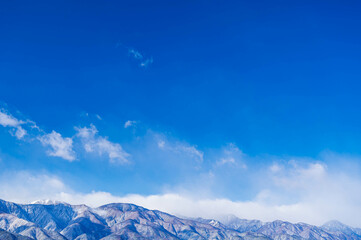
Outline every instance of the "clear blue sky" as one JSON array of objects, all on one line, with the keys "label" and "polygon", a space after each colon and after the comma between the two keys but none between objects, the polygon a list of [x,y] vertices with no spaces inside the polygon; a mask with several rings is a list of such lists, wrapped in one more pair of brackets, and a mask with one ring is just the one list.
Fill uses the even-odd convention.
[{"label": "clear blue sky", "polygon": [[[41,130],[35,131],[28,122],[20,124],[28,133],[21,140],[13,136],[17,126],[6,126],[0,129],[0,172],[19,170],[57,175],[78,191],[105,191],[119,195],[133,193],[146,195],[158,193],[209,173],[219,176],[219,180],[209,188],[216,196],[239,200],[251,199],[259,192],[259,186],[250,186],[251,176],[259,173],[256,169],[272,165],[278,159],[300,158],[302,163],[316,161],[326,164],[322,153],[327,152],[357,156],[361,154],[361,44],[360,17],[361,3],[357,1],[256,1],[3,1],[0,5],[0,96],[3,112],[21,121],[32,120]],[[67,159],[51,154],[51,144],[42,138],[53,131],[72,140],[72,156]],[[109,144],[119,144],[127,157],[117,164],[109,160],[108,151],[95,144],[105,138]],[[215,170],[216,166],[233,162],[222,156],[236,154],[243,165],[237,170]],[[79,137],[79,128],[95,126],[99,132],[94,139]],[[86,141],[92,141],[93,150],[86,152]],[[127,128],[123,126],[128,120],[133,121]],[[360,160],[353,160],[357,167]],[[239,179],[240,172],[246,179]]]}]

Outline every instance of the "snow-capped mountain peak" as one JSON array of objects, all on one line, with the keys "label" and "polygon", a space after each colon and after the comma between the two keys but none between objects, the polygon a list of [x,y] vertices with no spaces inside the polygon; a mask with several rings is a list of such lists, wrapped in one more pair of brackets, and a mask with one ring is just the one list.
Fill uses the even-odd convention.
[{"label": "snow-capped mountain peak", "polygon": [[59,201],[57,201],[49,199],[40,199],[42,200],[38,200],[31,202],[31,204],[35,204],[48,205],[64,204],[68,204],[67,203]]}]

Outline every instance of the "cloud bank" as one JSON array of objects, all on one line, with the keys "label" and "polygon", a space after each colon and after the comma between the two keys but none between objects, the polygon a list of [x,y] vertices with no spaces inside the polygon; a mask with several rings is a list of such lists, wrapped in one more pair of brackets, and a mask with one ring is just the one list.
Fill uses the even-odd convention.
[{"label": "cloud bank", "polygon": [[[145,196],[137,194],[133,194],[122,196],[116,196],[107,192],[95,191],[87,193],[77,192],[67,185],[57,176],[42,174],[33,175],[28,172],[14,172],[3,174],[0,178],[0,197],[9,200],[17,202],[28,203],[41,199],[49,199],[62,201],[74,204],[86,204],[94,207],[113,202],[133,203],[151,209],[156,209],[174,214],[179,216],[211,218],[220,219],[226,215],[232,214],[240,218],[253,219],[259,219],[265,221],[270,221],[278,219],[294,222],[305,222],[320,225],[329,220],[336,219],[355,227],[360,227],[359,218],[361,211],[360,201],[361,197],[361,179],[348,176],[344,172],[335,174],[328,170],[328,165],[312,162],[302,166],[292,161],[285,164],[278,163],[278,168],[273,164],[264,169],[267,173],[264,177],[266,181],[270,183],[267,188],[260,188],[258,194],[252,199],[244,201],[237,201],[225,198],[200,197],[196,192],[190,193],[170,191],[158,194]],[[290,195],[297,196],[296,200],[288,200]]]}]

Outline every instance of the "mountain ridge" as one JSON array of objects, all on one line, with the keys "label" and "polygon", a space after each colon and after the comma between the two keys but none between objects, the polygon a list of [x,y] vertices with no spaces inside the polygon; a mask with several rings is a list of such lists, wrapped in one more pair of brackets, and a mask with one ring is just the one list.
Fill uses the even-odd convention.
[{"label": "mountain ridge", "polygon": [[198,218],[194,219],[177,217],[161,211],[149,209],[129,203],[111,203],[95,208],[84,205],[75,205],[54,201],[41,201],[30,204],[17,204],[0,199],[0,228],[4,237],[0,239],[29,240],[101,240],[140,239],[244,239],[284,240],[301,239],[350,240],[361,240],[361,229],[348,226],[337,221],[330,221],[319,227],[304,223],[294,223],[278,220],[271,222],[262,222],[258,220],[252,220],[240,219],[234,216],[222,221]]}]

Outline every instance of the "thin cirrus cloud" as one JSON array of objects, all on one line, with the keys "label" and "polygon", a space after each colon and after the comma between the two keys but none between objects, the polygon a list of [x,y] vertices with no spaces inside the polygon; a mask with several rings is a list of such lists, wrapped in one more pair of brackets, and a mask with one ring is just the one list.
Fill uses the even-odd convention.
[{"label": "thin cirrus cloud", "polygon": [[204,153],[201,151],[197,149],[197,146],[191,145],[185,142],[173,141],[168,140],[165,135],[159,134],[154,134],[154,137],[157,143],[158,148],[163,151],[172,153],[173,154],[182,156],[188,158],[192,159],[197,163],[201,164],[203,162],[204,158]]},{"label": "thin cirrus cloud", "polygon": [[149,66],[149,65],[153,63],[153,59],[151,56],[150,58],[144,59],[140,64],[140,66],[145,68]]},{"label": "thin cirrus cloud", "polygon": [[90,125],[90,127],[75,128],[77,132],[76,136],[80,139],[84,148],[87,153],[95,153],[101,156],[106,155],[111,163],[117,163],[122,164],[131,162],[129,160],[130,154],[125,151],[120,144],[111,142],[105,137],[98,135],[98,130],[94,125]]},{"label": "thin cirrus cloud", "polygon": [[140,67],[146,68],[153,63],[153,57],[146,57],[138,51],[132,48],[127,48],[128,50],[129,55],[138,62]]},{"label": "thin cirrus cloud", "polygon": [[129,53],[133,58],[138,59],[143,59],[143,55],[138,51],[137,51],[134,49],[129,49]]},{"label": "thin cirrus cloud", "polygon": [[148,57],[144,56],[146,55],[137,50],[131,47],[125,45],[119,42],[118,42],[115,47],[117,48],[121,48],[120,47],[127,50],[128,52],[128,56],[135,60],[137,62],[139,67],[145,68],[149,67],[154,61],[152,56]]},{"label": "thin cirrus cloud", "polygon": [[224,146],[222,150],[221,157],[216,161],[215,165],[218,167],[220,167],[226,165],[230,165],[240,167],[244,169],[247,169],[247,165],[245,164],[244,159],[246,155],[233,143],[229,143],[225,148]]}]

